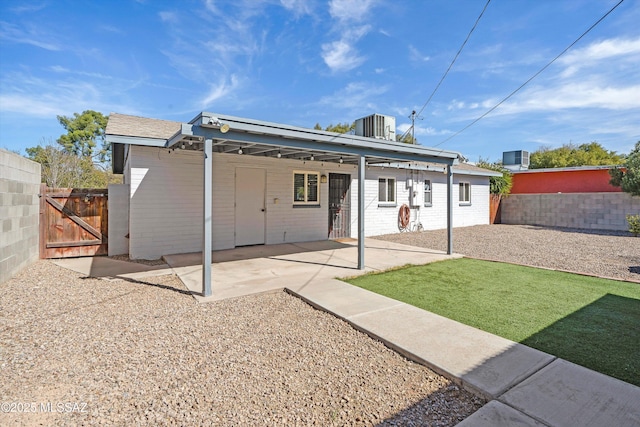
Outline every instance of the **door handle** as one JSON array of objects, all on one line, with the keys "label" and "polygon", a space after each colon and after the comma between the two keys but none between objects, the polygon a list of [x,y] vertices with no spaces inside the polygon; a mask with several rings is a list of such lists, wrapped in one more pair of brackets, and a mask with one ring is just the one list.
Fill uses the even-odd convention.
[{"label": "door handle", "polygon": [[261,212],[265,212],[265,210],[267,209],[263,208],[262,207]]}]

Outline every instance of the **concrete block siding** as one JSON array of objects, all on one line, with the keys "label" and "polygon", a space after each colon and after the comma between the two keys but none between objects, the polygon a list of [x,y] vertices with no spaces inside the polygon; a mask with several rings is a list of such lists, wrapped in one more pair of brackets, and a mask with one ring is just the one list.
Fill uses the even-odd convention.
[{"label": "concrete block siding", "polygon": [[110,184],[108,187],[108,210],[109,214],[108,221],[109,242],[108,247],[108,256],[128,254],[129,250],[128,244],[129,240],[127,236],[129,232],[129,200],[130,190],[129,185],[123,184]]},{"label": "concrete block siding", "polygon": [[21,269],[39,258],[39,197],[41,174],[41,166],[37,163],[0,148],[0,283],[6,281]]},{"label": "concrete block siding", "polygon": [[[154,147],[130,146],[125,169],[125,184],[129,184],[129,255],[133,258],[155,259],[168,254],[202,251],[202,201],[203,153],[186,150],[171,151]],[[326,163],[230,154],[213,154],[213,187],[212,226],[214,250],[235,248],[235,198],[239,196],[235,194],[235,170],[240,167],[263,168],[266,172],[265,207],[266,211],[265,244],[271,244],[324,240],[328,235],[328,183],[320,184],[320,207],[293,207],[293,171],[351,174],[351,236],[357,237],[357,171],[354,165]],[[365,232],[367,236],[398,232],[397,217],[400,205],[409,201],[409,191],[406,187],[407,171],[371,168],[366,171],[366,217]],[[454,227],[489,223],[489,194],[488,177],[454,176]],[[420,173],[419,179],[431,179],[433,184],[433,206],[412,210],[412,221],[417,214],[425,229],[446,228],[446,180],[444,174],[435,172]],[[396,179],[397,205],[392,207],[378,206],[378,176],[389,176]],[[458,202],[458,181],[470,182],[472,186],[471,204],[463,207]]]},{"label": "concrete block siding", "polygon": [[[398,227],[398,214],[401,204],[410,204],[410,190],[407,186],[407,179],[415,180],[421,183],[428,179],[432,184],[432,204],[426,207],[422,202],[420,206],[411,207],[411,222],[421,223],[425,230],[443,229],[447,227],[447,190],[446,177],[443,173],[423,171],[418,173],[402,170],[372,168],[366,171],[365,194],[365,236],[372,236],[396,233],[400,231]],[[454,227],[489,224],[489,190],[488,177],[479,177],[456,174],[454,178],[453,193],[453,205]],[[380,177],[396,178],[396,204],[391,206],[379,205],[378,200],[378,181]],[[352,227],[351,232],[353,237],[357,235],[357,180],[353,180],[352,189]],[[471,204],[459,204],[459,182],[469,182],[471,186]]]},{"label": "concrete block siding", "polygon": [[[169,254],[201,251],[202,247],[202,196],[203,162],[202,153],[185,150],[176,150],[170,153],[165,149],[136,146],[130,146],[130,168],[125,170],[125,183],[130,184],[129,230],[130,236],[129,253],[132,258],[154,259]],[[320,184],[320,208],[294,208],[292,187],[293,171],[319,172],[327,175],[332,172],[355,174],[354,166],[325,164],[284,159],[264,158],[231,154],[213,154],[213,177],[214,187],[212,213],[213,250],[235,248],[235,170],[240,167],[261,168],[266,170],[265,206],[266,210],[266,244],[322,240],[328,237],[328,183]]]},{"label": "concrete block siding", "polygon": [[502,223],[509,224],[521,224],[603,230],[613,230],[624,231],[628,230],[628,224],[625,218],[627,214],[640,214],[640,197],[633,197],[626,193],[568,193],[546,194],[513,194],[502,200]]}]

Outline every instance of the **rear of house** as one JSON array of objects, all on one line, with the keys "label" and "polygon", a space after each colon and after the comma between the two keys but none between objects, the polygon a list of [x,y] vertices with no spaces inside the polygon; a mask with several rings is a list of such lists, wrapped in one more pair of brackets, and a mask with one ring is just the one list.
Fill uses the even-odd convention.
[{"label": "rear of house", "polygon": [[[245,144],[225,146],[212,154],[212,196],[211,205],[212,249],[217,250],[249,245],[274,244],[358,237],[358,167],[347,157],[318,151],[314,148],[297,153],[290,149]],[[190,139],[170,148],[163,144],[151,145],[150,140],[169,140],[181,127],[181,123],[111,114],[106,134],[124,136],[132,143],[121,145],[121,161],[114,160],[124,175],[122,190],[110,203],[120,203],[121,208],[110,213],[121,226],[118,235],[110,234],[110,254],[128,252],[131,258],[155,259],[168,254],[201,251],[203,246],[203,187],[204,173],[202,152],[191,148]],[[422,229],[447,228],[447,168],[439,163],[370,161],[364,173],[364,234],[368,236]],[[489,176],[496,173],[465,164],[453,165],[453,227],[489,223]],[[404,203],[411,208],[408,224],[399,224],[398,210]]]}]

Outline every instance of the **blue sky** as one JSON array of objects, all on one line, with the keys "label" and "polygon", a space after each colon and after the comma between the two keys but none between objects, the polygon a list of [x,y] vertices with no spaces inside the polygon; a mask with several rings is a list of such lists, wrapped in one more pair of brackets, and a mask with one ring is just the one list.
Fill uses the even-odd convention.
[{"label": "blue sky", "polygon": [[[89,109],[187,122],[202,110],[305,127],[355,120],[375,112],[396,116],[399,133],[408,128],[411,110],[420,110],[442,76],[485,5],[485,0],[443,0],[421,1],[363,0],[104,1],[3,1],[0,6],[0,148],[19,150],[54,140],[65,132],[55,117]],[[446,79],[416,123],[416,136],[420,144],[459,151],[472,161],[482,158],[498,161],[503,151],[597,141],[608,149],[627,154],[640,136],[640,0],[626,0],[582,40],[519,93],[466,131],[442,143],[501,100],[546,64],[616,4],[618,0],[493,0]]]}]

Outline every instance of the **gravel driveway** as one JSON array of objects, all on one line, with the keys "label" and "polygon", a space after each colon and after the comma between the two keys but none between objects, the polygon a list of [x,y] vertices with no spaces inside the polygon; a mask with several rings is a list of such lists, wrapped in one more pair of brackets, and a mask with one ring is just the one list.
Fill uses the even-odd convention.
[{"label": "gravel driveway", "polygon": [[[640,237],[634,237],[628,232],[613,232],[541,227],[536,226],[495,224],[457,228],[453,229],[454,241],[454,252],[470,257],[488,259],[589,274],[627,280],[640,281]],[[445,230],[395,234],[375,237],[378,239],[445,251],[447,247],[447,234]]]},{"label": "gravel driveway", "polygon": [[[197,304],[175,276],[160,276],[137,281],[110,281],[88,278],[41,260],[0,286],[0,425],[390,425],[453,426],[479,408],[485,402],[424,367],[411,362],[343,322],[283,292],[258,295],[205,304]],[[34,413],[5,413],[13,409]]]}]

